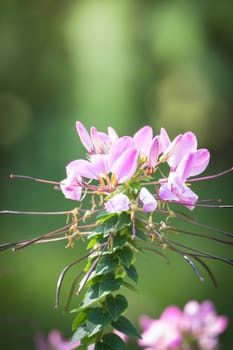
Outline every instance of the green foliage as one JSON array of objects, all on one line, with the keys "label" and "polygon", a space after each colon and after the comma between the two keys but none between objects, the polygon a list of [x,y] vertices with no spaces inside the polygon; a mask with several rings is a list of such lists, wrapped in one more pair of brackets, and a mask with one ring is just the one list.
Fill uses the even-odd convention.
[{"label": "green foliage", "polygon": [[120,316],[117,321],[113,321],[112,323],[113,327],[117,329],[119,331],[127,335],[128,336],[132,336],[139,337],[140,339],[140,335],[137,330],[133,325],[126,317],[122,316]]},{"label": "green foliage", "polygon": [[108,333],[103,336],[102,342],[98,342],[95,347],[95,350],[99,350],[103,349],[108,350],[125,350],[126,348],[125,344],[121,338],[115,334],[111,333]]},{"label": "green foliage", "polygon": [[106,299],[106,308],[109,313],[114,321],[116,321],[123,312],[127,309],[128,305],[127,299],[122,295],[119,295],[119,294],[114,297],[114,296],[110,294]]},{"label": "green foliage", "polygon": [[85,287],[86,291],[80,304],[77,310],[77,315],[73,323],[73,327],[74,333],[72,341],[81,341],[82,345],[95,343],[95,350],[109,350],[126,349],[124,342],[120,337],[113,333],[109,333],[109,330],[117,330],[129,336],[139,337],[139,333],[136,329],[124,314],[128,306],[128,302],[124,295],[114,294],[124,286],[133,289],[135,288],[124,280],[128,278],[137,283],[138,277],[137,272],[133,264],[135,261],[134,252],[137,251],[137,243],[132,238],[132,225],[130,216],[125,212],[120,215],[115,214],[113,215],[106,214],[99,216],[98,221],[99,226],[89,237],[89,242],[87,247],[91,254],[89,255],[88,260],[84,269],[85,274],[80,283],[80,291]]}]

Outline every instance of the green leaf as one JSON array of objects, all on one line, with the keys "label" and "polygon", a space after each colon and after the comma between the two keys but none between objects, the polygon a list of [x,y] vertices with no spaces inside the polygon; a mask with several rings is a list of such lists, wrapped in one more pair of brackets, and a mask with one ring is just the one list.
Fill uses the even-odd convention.
[{"label": "green leaf", "polygon": [[96,343],[96,344],[94,348],[94,350],[112,350],[112,348],[106,344],[102,343],[103,342],[100,342]]},{"label": "green leaf", "polygon": [[[99,241],[99,237],[96,237],[96,236],[90,240],[87,246],[87,250],[88,250],[94,247],[97,242]],[[100,236],[101,238],[101,235]]]},{"label": "green leaf", "polygon": [[[118,258],[117,257],[113,257],[112,254],[111,255],[107,255],[103,256],[97,265],[95,270],[93,272],[94,276],[104,274],[106,274],[114,270],[117,266],[119,262]],[[91,273],[91,277],[93,277],[92,275]]]},{"label": "green leaf", "polygon": [[138,281],[138,274],[135,267],[133,266],[135,265],[132,265],[128,268],[126,268],[126,272],[129,278],[132,279],[136,284]]},{"label": "green leaf", "polygon": [[89,310],[87,320],[87,328],[89,337],[90,337],[102,330],[105,327],[111,322],[111,318],[109,314],[101,308],[100,307],[96,307]]},{"label": "green leaf", "polygon": [[85,345],[77,345],[77,347],[75,348],[71,348],[74,350],[88,350],[87,346]]},{"label": "green leaf", "polygon": [[125,234],[120,235],[118,231],[118,234],[117,235],[113,237],[113,242],[112,246],[113,250],[114,251],[123,247],[125,244],[127,240],[127,235]]},{"label": "green leaf", "polygon": [[107,345],[112,349],[110,350],[126,350],[126,346],[123,340],[117,335],[113,333],[108,333],[103,336],[103,343]]},{"label": "green leaf", "polygon": [[100,290],[100,282],[97,283],[89,287],[81,304],[78,310],[80,311],[90,306],[94,303],[98,301],[104,296],[108,294],[109,294],[109,292],[105,292],[102,290]]},{"label": "green leaf", "polygon": [[104,230],[104,226],[100,224],[87,236],[88,241],[89,240],[96,238],[97,242],[99,240],[102,235],[103,237]]},{"label": "green leaf", "polygon": [[147,241],[148,239],[144,232],[140,230],[136,230],[136,237],[144,241]]},{"label": "green leaf", "polygon": [[101,300],[102,298],[110,293],[119,289],[123,281],[122,278],[115,278],[115,277],[114,273],[109,273],[105,275],[104,275],[100,281],[96,283],[89,287],[84,298],[82,303],[81,303],[79,308],[78,311],[80,311],[90,306],[94,303]]},{"label": "green leaf", "polygon": [[85,312],[79,312],[75,319],[74,320],[72,324],[72,329],[73,331],[76,330],[79,326],[85,322],[87,317],[87,313]]},{"label": "green leaf", "polygon": [[118,219],[116,227],[117,231],[121,230],[121,229],[126,227],[131,226],[132,223],[131,222],[130,214],[125,212],[122,212],[118,217]]},{"label": "green leaf", "polygon": [[140,335],[136,328],[133,325],[126,317],[122,316],[120,316],[118,320],[111,323],[114,328],[123,333],[129,336],[134,336],[140,338]]},{"label": "green leaf", "polygon": [[98,213],[97,216],[97,220],[98,218],[97,224],[102,223],[103,223],[113,216],[115,217],[117,215],[114,213],[109,213],[105,211],[102,211]]},{"label": "green leaf", "polygon": [[139,294],[139,292],[137,288],[133,285],[125,281],[123,281],[122,285],[130,290]]},{"label": "green leaf", "polygon": [[107,292],[109,293],[115,291],[119,289],[123,281],[122,278],[115,278],[115,275],[112,273],[108,273],[110,274],[104,275],[104,276],[100,282],[100,287],[99,291],[100,295]]},{"label": "green leaf", "polygon": [[133,256],[132,248],[131,250],[130,247],[124,246],[126,247],[121,248],[123,249],[117,251],[117,254],[122,261],[124,266],[128,268],[129,268],[132,262]]},{"label": "green leaf", "polygon": [[118,216],[115,214],[113,214],[113,215],[106,220],[105,219],[104,226],[104,235],[109,235],[109,232],[113,230],[114,229],[115,229],[118,219]]},{"label": "green leaf", "polygon": [[76,330],[76,331],[73,335],[71,342],[72,343],[73,343],[80,340],[85,337],[88,336],[88,331],[86,325],[86,324],[82,325]]},{"label": "green leaf", "polygon": [[122,295],[119,294],[115,296],[115,297],[111,295],[108,295],[106,299],[106,308],[109,313],[114,321],[116,321],[123,312],[127,309],[128,305],[127,299]]}]

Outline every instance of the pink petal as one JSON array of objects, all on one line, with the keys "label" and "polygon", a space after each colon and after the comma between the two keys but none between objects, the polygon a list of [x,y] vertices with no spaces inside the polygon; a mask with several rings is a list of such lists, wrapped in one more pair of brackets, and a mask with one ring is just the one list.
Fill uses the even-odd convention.
[{"label": "pink petal", "polygon": [[145,315],[141,315],[143,316],[140,316],[139,320],[140,326],[144,329],[145,329],[149,328],[154,321],[154,319],[152,319],[149,317]]},{"label": "pink petal", "polygon": [[199,174],[205,170],[209,162],[210,156],[210,152],[206,149],[200,149],[196,151],[191,153],[184,157],[180,163],[179,164],[176,170],[177,176],[179,176],[181,180],[181,181],[185,182],[187,178],[191,177],[189,176],[194,176]]},{"label": "pink petal", "polygon": [[109,138],[112,142],[113,143],[117,142],[117,141],[119,138],[118,134],[116,133],[115,129],[111,128],[113,127],[108,127],[108,132]]},{"label": "pink petal", "polygon": [[156,165],[158,161],[158,159],[160,152],[160,137],[158,136],[156,136],[152,141],[150,145],[148,156],[148,167],[150,168],[154,168]]},{"label": "pink petal", "polygon": [[133,137],[135,144],[135,145],[137,149],[143,156],[147,155],[148,150],[153,136],[153,131],[151,127],[149,126],[144,126],[135,133]]},{"label": "pink petal", "polygon": [[195,134],[191,132],[186,132],[186,133],[182,135],[181,145],[180,146],[176,153],[174,154],[173,159],[173,167],[178,165],[184,156],[192,152],[196,151],[197,147],[197,140]]},{"label": "pink petal", "polygon": [[60,186],[61,189],[65,197],[65,198],[78,201],[80,200],[82,191],[82,187],[80,185],[81,181],[81,177],[78,177],[75,173],[71,172],[70,172],[67,178],[61,181]]},{"label": "pink petal", "polygon": [[160,188],[159,193],[160,198],[166,201],[175,201],[180,203],[187,207],[189,210],[193,210],[198,197],[190,188],[183,183],[181,179],[177,176],[176,172],[170,172],[168,180],[168,183],[162,184]]},{"label": "pink petal", "polygon": [[164,200],[167,201],[175,201],[179,200],[178,198],[171,190],[168,186],[167,184],[162,184],[159,190],[159,197]]},{"label": "pink petal", "polygon": [[178,177],[174,174],[174,176],[171,185],[171,190],[176,197],[179,198],[178,202],[185,205],[189,210],[193,210],[195,206],[195,204],[198,199],[198,197],[190,188],[180,181],[180,178]]},{"label": "pink petal", "polygon": [[180,325],[179,324],[182,318],[182,311],[177,307],[173,305],[170,305],[164,310],[160,317],[160,319],[166,320],[168,322],[176,325]]},{"label": "pink petal", "polygon": [[125,211],[129,210],[130,202],[129,198],[125,195],[121,193],[119,194],[117,194],[110,199],[105,204],[106,211],[110,213],[116,213]]},{"label": "pink petal", "polygon": [[161,149],[163,153],[164,153],[169,146],[171,142],[166,130],[163,128],[161,128],[160,135],[160,139]]},{"label": "pink petal", "polygon": [[105,175],[109,173],[108,160],[108,155],[101,154],[92,157],[90,162],[87,162],[86,165],[81,168],[80,171],[81,176],[91,178],[89,179],[94,179],[98,180],[100,176],[101,177],[105,177]]},{"label": "pink petal", "polygon": [[107,167],[108,161],[108,156],[103,154],[99,155],[94,155],[92,156],[90,161],[84,160],[76,160],[68,164],[67,169],[67,171],[74,171],[80,175],[82,177],[86,177],[86,178],[98,180],[100,176],[102,176],[107,173],[108,173],[108,165]]},{"label": "pink petal", "polygon": [[150,212],[154,211],[157,207],[157,202],[150,192],[144,187],[140,190],[139,197],[140,200],[143,204],[143,211],[146,212]]},{"label": "pink petal", "polygon": [[181,147],[182,141],[182,134],[180,134],[170,143],[168,147],[160,158],[161,163],[162,162],[166,162],[166,160],[170,167],[175,168],[177,165],[176,153],[178,152],[180,147]]},{"label": "pink petal", "polygon": [[128,181],[134,174],[137,168],[137,165],[138,153],[136,149],[127,149],[115,162],[111,167],[111,171],[114,175],[115,173],[116,178],[118,181],[118,183],[124,183]]},{"label": "pink petal", "polygon": [[192,168],[190,172],[189,176],[193,176],[197,175],[201,173],[205,170],[208,165],[210,158],[210,154],[208,150],[206,149],[198,149],[194,154]]},{"label": "pink petal", "polygon": [[109,135],[106,134],[106,133],[98,131],[95,127],[92,127],[90,131],[92,141],[94,146],[95,152],[95,153],[99,154],[104,153],[108,153],[109,149],[110,140],[109,139]]},{"label": "pink petal", "polygon": [[122,137],[112,146],[112,147],[109,154],[110,165],[110,169],[112,166],[127,149],[131,149],[134,148],[134,143],[132,137],[126,136]]},{"label": "pink petal", "polygon": [[87,150],[90,154],[92,152],[93,148],[93,144],[89,135],[86,129],[83,124],[79,121],[77,121],[76,124],[76,128],[81,141],[83,145]]}]

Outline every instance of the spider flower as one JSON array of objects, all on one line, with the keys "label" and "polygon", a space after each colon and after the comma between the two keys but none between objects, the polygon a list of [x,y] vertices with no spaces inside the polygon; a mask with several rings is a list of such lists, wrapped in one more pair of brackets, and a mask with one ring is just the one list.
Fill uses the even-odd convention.
[{"label": "spider flower", "polygon": [[93,126],[90,130],[90,135],[84,126],[80,121],[76,121],[76,128],[81,141],[83,145],[86,149],[87,150],[89,155],[96,154],[103,154],[108,153],[109,150],[112,145],[113,144],[118,140],[118,136],[116,132],[113,128],[109,127],[108,128],[108,134],[101,132],[100,132],[94,127]]},{"label": "spider flower", "polygon": [[159,191],[159,196],[164,200],[180,202],[184,204],[190,210],[194,209],[198,197],[186,184],[188,178],[199,174],[203,172],[206,168],[209,162],[210,155],[208,150],[201,149],[194,152],[192,152],[184,156],[179,163],[174,171],[170,171],[168,178],[167,183],[162,184]]},{"label": "spider flower", "polygon": [[[167,249],[180,255],[192,268],[200,280],[205,280],[195,264],[201,264],[216,286],[215,278],[204,260],[212,258],[233,265],[233,259],[214,255],[195,246],[195,241],[190,247],[183,242],[184,235],[212,241],[221,244],[233,245],[232,234],[197,222],[188,215],[176,209],[178,205],[192,210],[197,206],[212,206],[201,201],[191,187],[192,182],[221,176],[233,170],[232,168],[216,175],[196,178],[206,169],[211,155],[207,149],[198,149],[196,135],[189,131],[171,140],[163,127],[158,135],[154,135],[151,127],[147,125],[141,128],[132,136],[118,136],[115,130],[109,127],[106,134],[92,127],[89,132],[79,120],[76,125],[79,137],[87,152],[87,159],[75,159],[66,166],[66,178],[58,182],[17,175],[10,176],[59,186],[65,197],[78,203],[77,208],[68,211],[56,212],[30,212],[30,214],[49,215],[68,215],[68,220],[64,226],[46,234],[27,240],[1,244],[0,250],[10,249],[17,250],[38,242],[45,243],[63,240],[68,241],[67,247],[74,247],[76,239],[86,237],[89,242],[87,246],[88,253],[72,262],[63,269],[57,282],[55,307],[59,306],[60,292],[65,274],[71,268],[82,261],[88,261],[74,280],[64,309],[68,310],[76,282],[79,284],[76,294],[80,295],[85,287],[87,291],[80,305],[76,310],[78,314],[73,325],[75,333],[70,344],[64,341],[59,333],[53,333],[46,338],[40,338],[40,350],[70,350],[76,345],[86,349],[91,344],[96,343],[96,348],[124,348],[123,340],[114,331],[123,332],[124,336],[139,336],[138,332],[125,316],[128,303],[126,298],[117,292],[124,285],[134,289],[124,278],[131,279],[133,283],[137,283],[138,275],[134,265],[136,252],[149,250],[156,253],[166,261],[168,260],[165,254]],[[227,318],[218,316],[210,302],[202,304],[191,302],[182,311],[174,306],[167,308],[158,320],[142,319],[143,336],[139,344],[149,350],[215,350],[218,342],[218,336],[227,326]],[[179,220],[186,221],[194,229],[184,229]],[[21,212],[1,211],[6,214]],[[91,205],[86,207],[88,197]],[[227,236],[227,240],[217,235]],[[177,224],[173,225],[173,218]]]}]

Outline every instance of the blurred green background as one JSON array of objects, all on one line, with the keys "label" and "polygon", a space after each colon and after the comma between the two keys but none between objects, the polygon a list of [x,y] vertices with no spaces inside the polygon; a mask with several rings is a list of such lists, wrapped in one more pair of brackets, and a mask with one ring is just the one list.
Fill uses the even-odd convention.
[{"label": "blurred green background", "polygon": [[[157,134],[163,125],[173,138],[177,133],[191,130],[197,133],[200,147],[209,147],[213,156],[207,173],[212,174],[232,166],[232,128],[233,101],[232,96],[233,60],[233,26],[231,1],[189,1],[85,0],[81,1],[69,0],[1,0],[0,5],[0,91],[1,209],[22,210],[70,210],[76,204],[67,200],[58,192],[48,185],[9,179],[9,173],[29,175],[59,181],[65,177],[65,166],[69,161],[84,156],[84,151],[76,134],[75,121],[80,119],[88,128],[93,125],[103,131],[110,125],[118,131],[119,135],[132,134],[140,127],[149,123]],[[73,249],[64,249],[64,243],[32,246],[16,253],[4,252],[0,255],[1,306],[0,315],[0,344],[3,349],[33,349],[33,335],[39,331],[46,334],[54,328],[60,329],[66,338],[71,336],[71,322],[74,316],[61,312],[76,267],[67,274],[61,296],[61,309],[54,310],[56,281],[63,267],[82,254],[85,249],[80,241]],[[144,313],[156,318],[168,304],[176,304],[182,307],[190,299],[213,300],[219,313],[228,315],[230,322],[229,328],[221,338],[223,350],[233,349],[233,311],[232,307],[233,273],[232,267],[218,262],[210,263],[219,284],[215,289],[208,277],[205,283],[200,283],[190,267],[180,258],[170,253],[171,265],[165,265],[156,255],[146,254],[137,258],[137,269],[141,272],[138,287],[141,294],[127,293],[130,300],[129,315],[136,323],[140,314]],[[0,216],[1,243],[28,238],[54,230],[64,224],[65,217]],[[198,190],[201,198],[223,198],[225,203],[233,203],[232,186],[232,174],[222,178],[200,184]],[[203,223],[232,231],[232,214],[230,210],[212,209],[198,209],[192,214]],[[215,252],[232,258],[232,247],[214,246]],[[203,241],[200,246],[212,249],[211,241]]]}]

